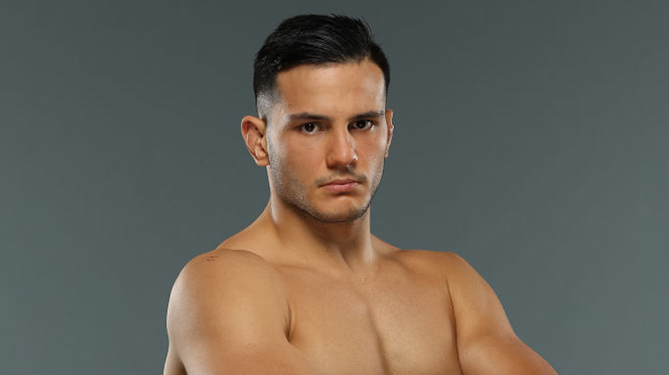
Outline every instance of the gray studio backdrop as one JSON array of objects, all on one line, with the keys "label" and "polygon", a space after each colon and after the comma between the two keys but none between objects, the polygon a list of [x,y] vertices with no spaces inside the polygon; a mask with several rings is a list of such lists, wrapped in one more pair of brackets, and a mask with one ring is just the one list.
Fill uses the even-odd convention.
[{"label": "gray studio backdrop", "polygon": [[228,2],[126,1],[0,1],[0,292],[0,361],[3,374],[160,374],[167,346],[164,319],[171,284],[186,261],[249,224],[266,204],[268,192],[264,170],[255,167],[239,136],[239,120],[254,110],[251,82],[253,54],[273,27],[284,17],[304,12],[339,13],[366,17],[389,56],[393,71],[389,104],[395,111],[396,132],[383,182],[372,207],[373,232],[397,246],[459,252],[484,276],[498,293],[519,336],[549,360],[561,374],[666,374],[669,303],[669,202],[668,195],[669,3],[661,1],[544,2],[540,1],[467,1],[400,4],[345,1],[329,5],[306,1],[274,4],[267,1]]}]

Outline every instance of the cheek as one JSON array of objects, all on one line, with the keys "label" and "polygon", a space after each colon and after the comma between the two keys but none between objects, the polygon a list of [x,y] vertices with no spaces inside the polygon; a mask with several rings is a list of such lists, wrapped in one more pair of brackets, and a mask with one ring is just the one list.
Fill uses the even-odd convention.
[{"label": "cheek", "polygon": [[370,139],[363,140],[359,143],[358,148],[358,153],[363,155],[371,162],[377,162],[384,159],[386,146],[386,142],[385,138],[381,137],[370,137]]},{"label": "cheek", "polygon": [[280,163],[290,168],[292,174],[297,175],[309,174],[317,171],[321,156],[322,147],[314,142],[302,142],[286,140],[283,144],[284,146],[279,149],[276,156],[281,159]]}]

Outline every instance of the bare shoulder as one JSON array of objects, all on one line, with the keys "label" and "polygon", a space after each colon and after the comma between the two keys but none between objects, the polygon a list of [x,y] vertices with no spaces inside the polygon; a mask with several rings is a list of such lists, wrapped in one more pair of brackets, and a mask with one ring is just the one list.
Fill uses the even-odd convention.
[{"label": "bare shoulder", "polygon": [[471,272],[475,272],[471,266],[459,255],[455,252],[414,249],[409,250],[404,250],[397,252],[397,257],[406,263],[419,267],[422,271],[439,275],[448,279],[456,278],[463,273]]},{"label": "bare shoulder", "polygon": [[[242,250],[217,249],[193,258],[182,270],[174,284],[170,298],[167,315],[167,328],[170,345],[168,363],[194,370],[199,368],[204,373],[219,366],[216,356],[222,349],[230,353],[235,353],[247,344],[270,339],[277,343],[283,341],[290,324],[290,314],[286,294],[278,274],[272,265],[259,256],[251,252]],[[181,373],[175,371],[165,373]]]},{"label": "bare shoulder", "polygon": [[220,247],[216,249],[199,255],[190,260],[183,269],[181,273],[193,271],[203,271],[229,268],[231,271],[240,267],[245,268],[249,267],[256,268],[264,268],[268,271],[273,268],[265,259],[253,252],[245,250],[226,248]]},{"label": "bare shoulder", "polygon": [[407,250],[402,252],[401,256],[406,259],[405,262],[411,262],[418,265],[423,268],[424,272],[428,272],[436,274],[445,279],[452,297],[456,308],[469,303],[479,304],[482,300],[494,304],[498,303],[497,298],[491,288],[487,283],[469,263],[461,256],[454,252],[446,251],[447,252],[426,250]]},{"label": "bare shoulder", "polygon": [[170,298],[170,305],[168,311],[168,321],[170,313],[182,303],[192,307],[194,302],[210,304],[216,303],[219,299],[246,292],[250,292],[253,297],[270,293],[281,297],[283,291],[278,273],[272,265],[261,257],[250,251],[219,248],[197,256],[188,262],[175,281]]},{"label": "bare shoulder", "polygon": [[[202,293],[219,291],[251,283],[252,286],[259,287],[275,284],[278,276],[273,266],[261,257],[249,251],[220,248],[197,256],[188,262],[182,270],[176,280],[173,289],[171,299],[179,299],[184,293],[191,294],[196,297]],[[207,298],[214,297],[210,293]]]},{"label": "bare shoulder", "polygon": [[456,253],[419,250],[404,251],[402,256],[423,267],[428,272],[432,272],[444,278],[451,297],[456,325],[458,352],[463,372],[469,374],[535,374],[557,375],[550,365],[539,355],[526,345],[516,336],[494,291],[490,286],[469,263]]}]

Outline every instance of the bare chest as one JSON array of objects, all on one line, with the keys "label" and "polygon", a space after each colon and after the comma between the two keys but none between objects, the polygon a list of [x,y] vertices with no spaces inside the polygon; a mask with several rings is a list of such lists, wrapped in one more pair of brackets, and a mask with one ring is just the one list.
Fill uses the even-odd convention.
[{"label": "bare chest", "polygon": [[314,365],[328,375],[349,374],[391,374],[395,375],[408,374],[460,374],[451,304],[446,285],[439,282],[405,272],[390,273],[379,277],[369,284],[340,281],[309,271],[283,272],[288,289],[291,312],[291,326],[289,341],[306,355]]}]

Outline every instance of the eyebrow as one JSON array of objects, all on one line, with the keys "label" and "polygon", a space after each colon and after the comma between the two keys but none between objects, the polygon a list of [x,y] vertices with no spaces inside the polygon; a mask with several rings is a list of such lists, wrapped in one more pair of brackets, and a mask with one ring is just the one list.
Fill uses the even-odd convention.
[{"label": "eyebrow", "polygon": [[[330,117],[313,113],[303,112],[289,115],[289,121],[306,120],[318,120],[333,121]],[[385,115],[385,111],[370,111],[353,116],[347,120],[352,121],[369,118],[376,118]]]}]

